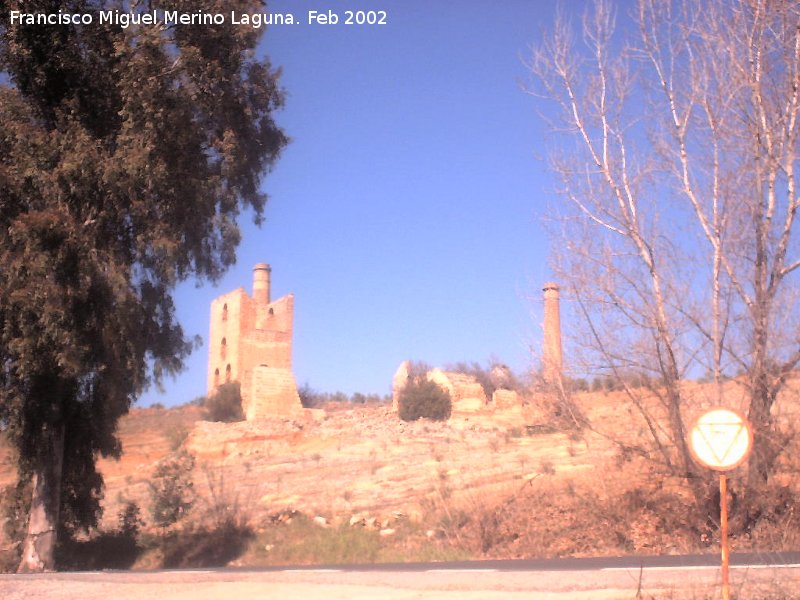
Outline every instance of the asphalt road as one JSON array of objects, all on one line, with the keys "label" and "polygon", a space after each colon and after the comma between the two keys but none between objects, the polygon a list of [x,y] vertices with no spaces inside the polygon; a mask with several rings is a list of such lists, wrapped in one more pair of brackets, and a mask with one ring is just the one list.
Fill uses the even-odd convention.
[{"label": "asphalt road", "polygon": [[[424,572],[433,568],[439,571],[455,570],[462,571],[476,570],[483,571],[490,570],[502,572],[549,571],[589,571],[617,569],[707,567],[720,567],[720,554],[697,554],[689,555],[603,557],[509,560],[459,561],[431,563],[386,563],[355,565],[350,564],[342,565],[285,566],[240,568],[235,570],[251,572],[302,571],[338,570],[354,572],[378,572],[385,571]],[[742,568],[772,566],[800,568],[800,551],[777,553],[735,553],[730,555],[730,566]]]},{"label": "asphalt road", "polygon": [[[269,598],[313,600],[365,600],[370,599],[409,600],[423,598],[434,600],[487,600],[540,598],[554,600],[606,600],[642,598],[698,599],[720,597],[720,573],[717,555],[692,555],[573,559],[346,565],[183,570],[177,571],[116,571],[0,576],[0,598],[7,600],[63,600],[77,598],[84,600],[228,600],[234,598]],[[732,556],[731,579],[733,598],[800,598],[795,590],[800,590],[800,552],[777,554],[737,554]]]}]

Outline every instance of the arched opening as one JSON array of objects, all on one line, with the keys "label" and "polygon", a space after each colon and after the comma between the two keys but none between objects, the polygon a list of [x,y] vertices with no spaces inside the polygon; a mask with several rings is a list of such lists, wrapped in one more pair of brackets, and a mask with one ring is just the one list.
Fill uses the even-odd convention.
[{"label": "arched opening", "polygon": [[273,308],[269,308],[269,312],[268,310],[269,315],[274,315],[274,310]]},{"label": "arched opening", "polygon": [[214,372],[214,378],[213,383],[214,387],[218,387],[219,385],[219,379],[220,373],[218,367]]},{"label": "arched opening", "polygon": [[225,380],[226,383],[230,383],[231,379],[231,366],[229,363],[226,367]]},{"label": "arched opening", "polygon": [[225,337],[223,337],[221,342],[220,355],[222,360],[226,359],[227,346],[227,342]]},{"label": "arched opening", "polygon": [[228,306],[226,302],[223,306],[222,313],[222,322],[227,321],[228,317]]}]

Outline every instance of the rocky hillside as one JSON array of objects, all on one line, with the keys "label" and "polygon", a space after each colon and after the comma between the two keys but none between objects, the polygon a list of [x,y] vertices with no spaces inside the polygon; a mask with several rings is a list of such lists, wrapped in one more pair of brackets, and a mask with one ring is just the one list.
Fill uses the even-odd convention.
[{"label": "rocky hillside", "polygon": [[258,517],[289,509],[330,519],[364,512],[383,519],[399,511],[413,517],[446,498],[458,499],[462,495],[489,497],[501,495],[542,474],[580,476],[592,472],[616,453],[611,443],[598,436],[579,437],[548,430],[533,423],[496,421],[477,415],[444,423],[421,421],[407,423],[399,420],[389,407],[381,405],[330,410],[318,418],[269,420],[223,424],[191,419],[201,417],[193,408],[165,412],[152,409],[134,411],[120,426],[125,453],[121,461],[102,461],[101,467],[106,479],[106,521],[113,524],[121,501],[132,500],[147,508],[149,502],[147,482],[156,465],[186,435],[181,446],[196,457],[195,484],[202,498],[209,494],[209,482],[221,484],[224,493]]},{"label": "rocky hillside", "polygon": [[[384,522],[401,514],[416,521],[433,512],[468,511],[477,506],[495,506],[522,489],[535,487],[541,499],[564,493],[578,498],[574,491],[579,488],[613,508],[614,498],[647,486],[650,469],[648,462],[620,456],[618,441],[635,442],[647,435],[645,421],[623,392],[578,395],[575,400],[588,416],[593,428],[580,434],[554,430],[539,411],[530,408],[511,420],[479,413],[441,423],[425,421],[402,423],[387,405],[338,405],[295,419],[282,418],[227,424],[203,421],[203,410],[195,406],[175,409],[135,409],[119,423],[124,453],[120,461],[103,460],[100,464],[106,483],[104,526],[111,528],[117,525],[118,513],[125,502],[135,501],[148,521],[150,501],[148,485],[158,462],[176,450],[186,450],[197,459],[193,476],[201,507],[217,501],[236,505],[256,523],[265,523],[275,514],[296,511],[331,522],[364,518]],[[779,419],[787,424],[797,421],[797,382],[793,382],[774,408]],[[687,384],[687,396],[692,398],[691,415],[714,403],[703,385]],[[0,446],[0,485],[10,484],[14,478],[12,455],[6,446]],[[743,389],[731,382],[724,395],[729,405],[740,409],[746,397]],[[657,510],[649,509],[641,543],[663,524]],[[791,477],[794,452],[786,452],[784,470],[787,483],[795,484]],[[658,400],[653,398],[649,406],[658,413]],[[622,515],[620,527],[632,527]]]}]

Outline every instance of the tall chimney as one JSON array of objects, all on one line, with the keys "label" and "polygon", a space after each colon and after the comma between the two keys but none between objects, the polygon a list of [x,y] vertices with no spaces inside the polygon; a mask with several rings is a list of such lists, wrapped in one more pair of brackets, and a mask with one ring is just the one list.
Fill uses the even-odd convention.
[{"label": "tall chimney", "polygon": [[562,353],[559,298],[559,288],[556,283],[550,282],[545,284],[543,288],[544,296],[544,338],[542,367],[545,380],[552,383],[558,382],[562,374]]},{"label": "tall chimney", "polygon": [[253,298],[257,304],[265,305],[270,303],[270,280],[271,268],[269,264],[265,263],[258,263],[254,266],[253,273]]}]

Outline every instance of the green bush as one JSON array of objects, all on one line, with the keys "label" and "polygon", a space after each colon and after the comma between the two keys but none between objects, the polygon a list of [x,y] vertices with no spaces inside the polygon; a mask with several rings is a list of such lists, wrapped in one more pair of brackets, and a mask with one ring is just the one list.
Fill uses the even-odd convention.
[{"label": "green bush", "polygon": [[157,466],[152,479],[148,483],[151,499],[151,512],[153,524],[165,529],[185,516],[194,503],[195,497],[192,477],[195,461],[194,456],[183,450],[166,457]]},{"label": "green bush", "polygon": [[215,393],[211,394],[205,401],[206,415],[208,420],[222,422],[231,422],[244,420],[244,415],[242,407],[240,385],[237,381],[220,385],[217,389]]},{"label": "green bush", "polygon": [[415,375],[410,377],[407,384],[400,392],[398,400],[399,404],[399,416],[402,420],[409,421],[425,418],[436,420],[447,420],[450,416],[452,408],[452,403],[449,393],[437,384],[429,380],[423,375]]}]

